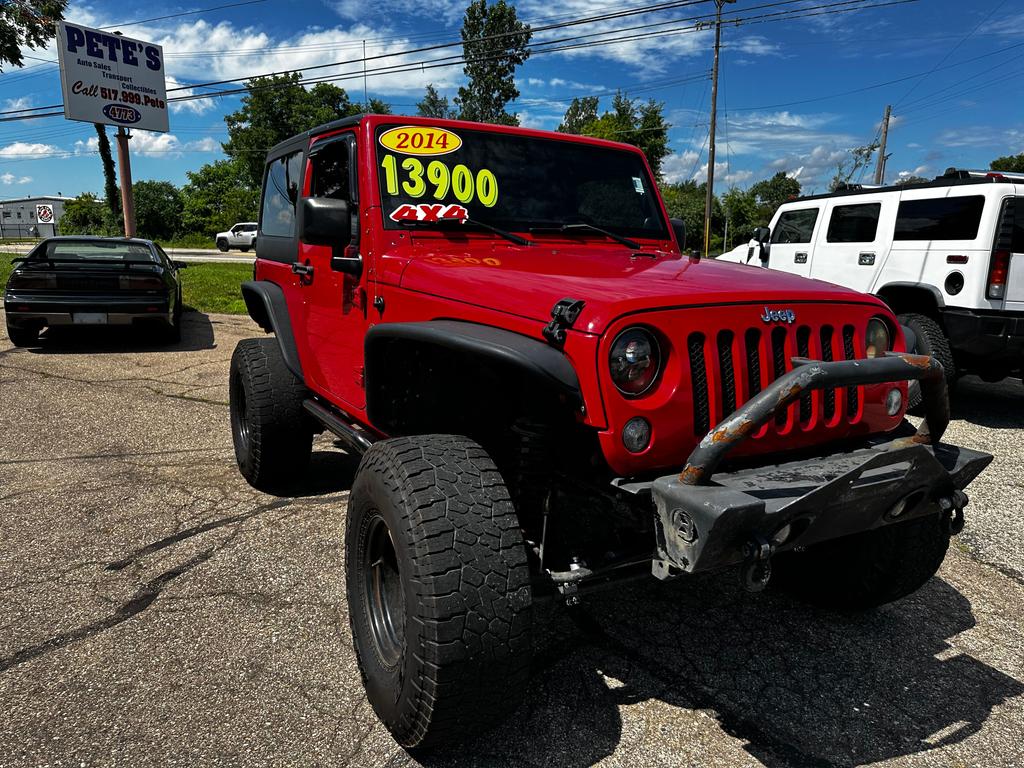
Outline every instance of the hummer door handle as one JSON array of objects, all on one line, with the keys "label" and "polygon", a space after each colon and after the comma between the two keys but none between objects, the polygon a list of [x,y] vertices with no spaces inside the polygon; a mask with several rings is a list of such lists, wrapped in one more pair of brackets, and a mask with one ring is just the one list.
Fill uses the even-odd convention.
[{"label": "hummer door handle", "polygon": [[312,277],[315,268],[312,265],[302,264],[298,262],[294,262],[291,266],[291,271],[295,274],[308,277]]},{"label": "hummer door handle", "polygon": [[795,263],[800,264],[806,264],[808,259],[808,252],[796,252],[794,259]]},{"label": "hummer door handle", "polygon": [[859,254],[858,264],[862,266],[870,266],[875,264],[875,253],[865,252]]}]

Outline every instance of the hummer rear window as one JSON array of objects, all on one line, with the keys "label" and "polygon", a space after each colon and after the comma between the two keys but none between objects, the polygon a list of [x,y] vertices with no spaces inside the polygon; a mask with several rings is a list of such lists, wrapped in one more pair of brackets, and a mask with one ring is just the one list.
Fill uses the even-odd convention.
[{"label": "hummer rear window", "polygon": [[403,226],[398,222],[469,218],[512,231],[585,223],[628,237],[669,239],[653,183],[640,156],[629,151],[528,136],[425,126],[384,125],[377,129],[376,160],[385,227],[393,229]]}]

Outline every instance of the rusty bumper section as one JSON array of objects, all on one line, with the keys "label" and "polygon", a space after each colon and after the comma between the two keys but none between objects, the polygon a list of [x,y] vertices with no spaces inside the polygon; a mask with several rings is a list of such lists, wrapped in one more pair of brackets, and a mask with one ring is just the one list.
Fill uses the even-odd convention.
[{"label": "rusty bumper section", "polygon": [[[794,360],[795,369],[773,383],[708,434],[690,456],[683,473],[656,479],[649,487],[656,505],[656,557],[652,569],[660,579],[681,572],[697,572],[765,559],[775,553],[930,514],[945,514],[954,533],[968,499],[962,490],[990,463],[992,456],[939,443],[949,421],[948,399],[941,364],[929,357],[891,353],[879,359],[832,362]],[[728,452],[807,391],[817,389],[908,380],[920,380],[927,417],[912,437],[876,440],[857,450],[817,458],[724,473],[715,471]]]}]

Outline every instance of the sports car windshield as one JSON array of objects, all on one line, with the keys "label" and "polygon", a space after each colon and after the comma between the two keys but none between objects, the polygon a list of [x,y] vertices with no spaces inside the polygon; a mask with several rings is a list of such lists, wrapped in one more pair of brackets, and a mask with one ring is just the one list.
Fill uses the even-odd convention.
[{"label": "sports car windshield", "polygon": [[565,225],[587,224],[627,238],[669,239],[654,186],[641,157],[632,152],[565,141],[493,132],[422,126],[383,125],[376,130],[377,166],[385,226],[393,230],[417,221],[422,228],[445,219],[470,219],[512,232],[555,230]]},{"label": "sports car windshield", "polygon": [[149,247],[138,243],[91,241],[71,241],[51,241],[43,244],[30,255],[29,260],[46,260],[51,259],[63,262],[67,261],[120,262],[144,262],[151,263],[156,261]]}]

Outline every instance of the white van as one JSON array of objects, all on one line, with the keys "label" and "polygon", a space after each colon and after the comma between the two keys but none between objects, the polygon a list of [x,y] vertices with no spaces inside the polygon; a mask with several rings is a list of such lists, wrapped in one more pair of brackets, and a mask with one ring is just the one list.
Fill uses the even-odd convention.
[{"label": "white van", "polygon": [[1021,373],[1024,362],[1024,174],[951,169],[930,183],[893,187],[853,187],[831,194],[801,198],[781,205],[768,228],[758,228],[751,243],[718,258],[824,280],[881,297],[899,315],[901,322],[913,332],[916,351],[939,358],[951,383],[958,374],[973,373],[990,382]]}]

